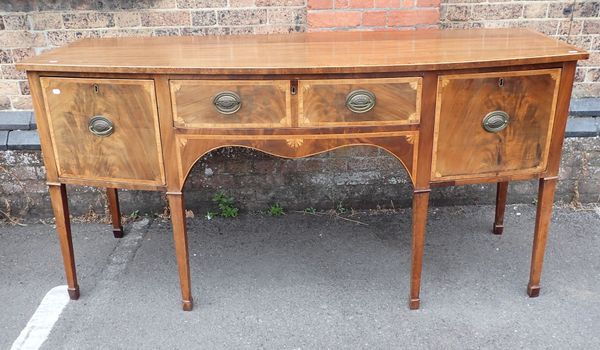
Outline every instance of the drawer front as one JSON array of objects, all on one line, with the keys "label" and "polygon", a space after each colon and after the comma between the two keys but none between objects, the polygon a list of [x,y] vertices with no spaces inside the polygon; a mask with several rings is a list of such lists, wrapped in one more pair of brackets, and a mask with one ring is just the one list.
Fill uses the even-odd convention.
[{"label": "drawer front", "polygon": [[539,172],[545,170],[554,118],[560,74],[560,68],[531,71],[457,75],[441,76],[438,80],[438,92],[436,108],[432,178],[444,180]]},{"label": "drawer front", "polygon": [[407,78],[357,79],[322,80],[304,80],[299,82],[299,126],[349,126],[374,125],[418,124],[420,116],[420,107],[422,79],[418,77],[411,77]]},{"label": "drawer front", "polygon": [[260,128],[291,127],[290,92],[290,84],[288,80],[258,81],[222,81],[200,80],[172,80],[170,84],[173,107],[174,126],[182,128]]},{"label": "drawer front", "polygon": [[44,77],[41,81],[46,111],[56,158],[59,176],[65,177],[97,180],[124,181],[136,183],[158,185],[164,184],[164,174],[156,103],[153,82],[149,80],[56,78]]}]

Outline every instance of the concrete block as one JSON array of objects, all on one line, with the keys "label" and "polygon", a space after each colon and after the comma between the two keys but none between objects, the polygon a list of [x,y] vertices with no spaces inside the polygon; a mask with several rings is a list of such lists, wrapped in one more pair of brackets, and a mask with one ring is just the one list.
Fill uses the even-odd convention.
[{"label": "concrete block", "polygon": [[40,150],[40,144],[39,137],[37,131],[33,130],[16,130],[10,132],[8,136],[8,140],[7,145],[8,149],[17,150]]},{"label": "concrete block", "polygon": [[30,130],[30,123],[33,113],[29,111],[4,111],[0,113],[0,130]]},{"label": "concrete block", "polygon": [[31,113],[29,124],[29,129],[31,130],[35,130],[37,129],[37,125],[34,113]]},{"label": "concrete block", "polygon": [[7,148],[7,143],[9,131],[0,131],[0,150],[6,150]]},{"label": "concrete block", "polygon": [[600,98],[583,98],[579,99],[572,99],[570,106],[570,115],[580,117],[578,116],[600,117]]},{"label": "concrete block", "polygon": [[598,131],[597,118],[589,117],[579,117],[577,118],[571,118],[567,120],[566,134],[564,135],[567,137],[593,137],[598,135]]}]

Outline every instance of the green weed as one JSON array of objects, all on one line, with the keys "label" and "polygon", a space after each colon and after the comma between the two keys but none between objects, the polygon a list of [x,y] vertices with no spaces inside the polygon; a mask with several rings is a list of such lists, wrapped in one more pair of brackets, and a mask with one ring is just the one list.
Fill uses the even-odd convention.
[{"label": "green weed", "polygon": [[217,214],[223,217],[228,218],[233,218],[238,216],[239,210],[235,205],[234,198],[230,196],[228,196],[223,192],[218,192],[212,197],[212,201],[217,204],[220,211],[219,213],[216,213],[211,212],[207,213],[206,218],[210,220],[214,214]]},{"label": "green weed", "polygon": [[281,216],[285,214],[284,209],[283,207],[282,207],[277,203],[270,206],[267,212],[269,216]]}]

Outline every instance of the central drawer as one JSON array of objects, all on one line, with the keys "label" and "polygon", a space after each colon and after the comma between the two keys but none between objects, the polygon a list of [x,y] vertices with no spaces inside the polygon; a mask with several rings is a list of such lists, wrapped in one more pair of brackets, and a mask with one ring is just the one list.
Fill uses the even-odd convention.
[{"label": "central drawer", "polygon": [[299,80],[299,126],[342,126],[419,124],[420,112],[422,81],[421,77],[405,77],[401,78],[347,79],[321,80]]},{"label": "central drawer", "polygon": [[173,109],[174,126],[181,128],[266,128],[291,127],[290,88],[290,80],[229,80],[225,81],[213,80],[170,80],[170,86]]}]

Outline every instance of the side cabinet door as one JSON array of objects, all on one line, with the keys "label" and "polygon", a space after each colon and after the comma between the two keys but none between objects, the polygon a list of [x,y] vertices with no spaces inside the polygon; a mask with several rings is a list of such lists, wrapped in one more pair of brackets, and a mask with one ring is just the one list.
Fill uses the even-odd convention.
[{"label": "side cabinet door", "polygon": [[554,119],[561,69],[546,69],[536,71],[504,72],[440,76],[438,81],[432,174],[433,181],[534,173],[545,171]]},{"label": "side cabinet door", "polygon": [[55,156],[60,177],[134,183],[152,185],[164,185],[164,175],[157,110],[153,80],[60,78],[44,77],[41,82]]}]

